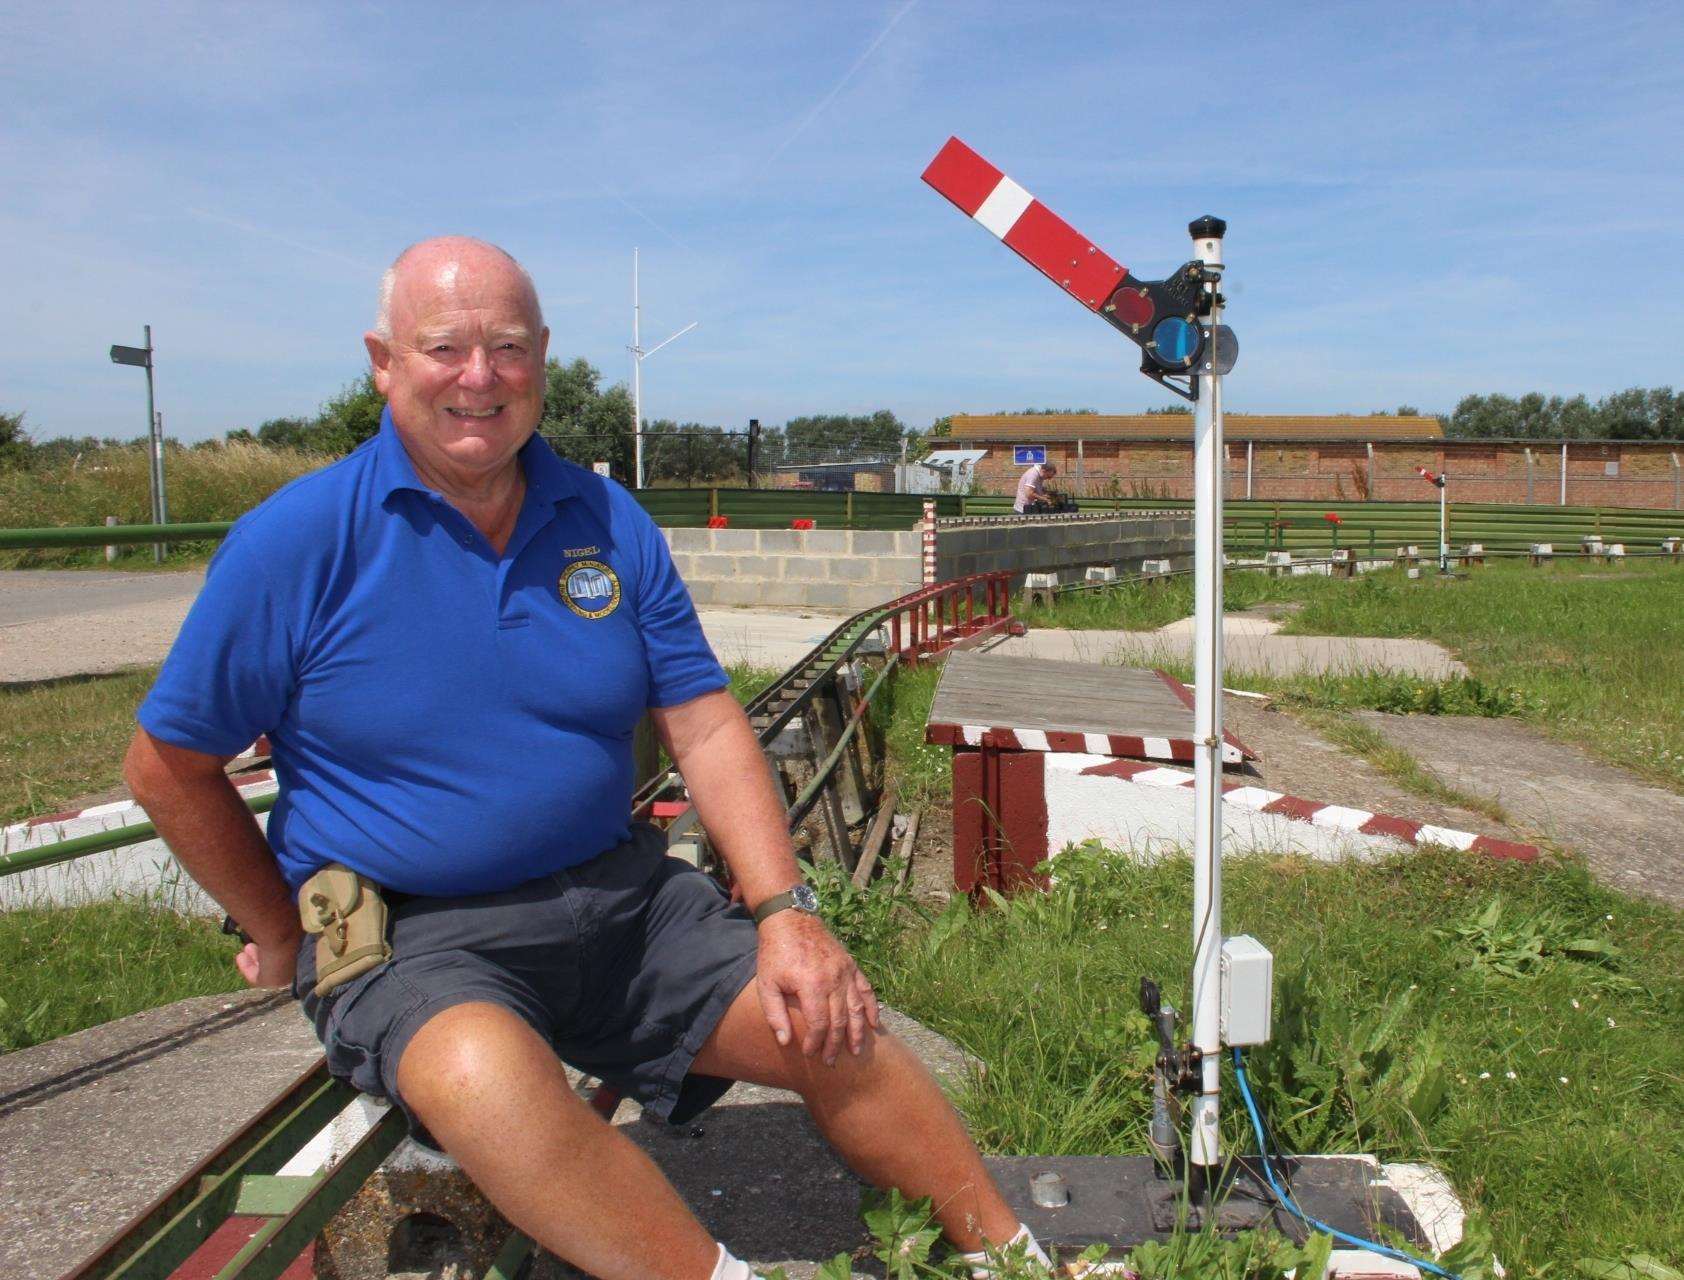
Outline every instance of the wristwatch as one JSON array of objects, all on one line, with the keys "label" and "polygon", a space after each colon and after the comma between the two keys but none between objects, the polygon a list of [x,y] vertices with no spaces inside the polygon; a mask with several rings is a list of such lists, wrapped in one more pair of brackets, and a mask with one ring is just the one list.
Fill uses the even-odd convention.
[{"label": "wristwatch", "polygon": [[813,887],[805,883],[799,883],[791,889],[766,899],[753,912],[754,923],[758,926],[771,916],[786,909],[791,909],[808,914],[818,914],[819,902]]}]

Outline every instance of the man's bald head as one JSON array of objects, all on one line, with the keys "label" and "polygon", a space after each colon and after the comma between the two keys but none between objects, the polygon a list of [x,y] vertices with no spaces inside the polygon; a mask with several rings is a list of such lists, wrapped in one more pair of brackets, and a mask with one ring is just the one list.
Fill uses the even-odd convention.
[{"label": "man's bald head", "polygon": [[493,245],[467,237],[439,237],[410,246],[394,262],[383,280],[377,328],[363,335],[376,388],[386,398],[392,422],[420,476],[439,492],[479,492],[518,471],[515,456],[534,431],[543,413],[548,335],[531,278],[509,254]]},{"label": "man's bald head", "polygon": [[528,272],[512,255],[498,246],[473,237],[461,236],[440,236],[416,242],[402,251],[382,275],[374,333],[388,340],[392,337],[394,300],[400,292],[413,284],[430,287],[451,283],[463,266],[498,268],[513,272],[530,301],[534,330],[543,329],[542,313],[535,286]]}]

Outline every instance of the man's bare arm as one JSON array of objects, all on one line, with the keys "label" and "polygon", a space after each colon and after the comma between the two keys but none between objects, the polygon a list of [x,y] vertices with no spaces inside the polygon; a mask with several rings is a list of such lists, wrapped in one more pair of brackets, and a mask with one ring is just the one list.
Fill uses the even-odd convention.
[{"label": "man's bare arm", "polygon": [[[727,863],[750,907],[791,888],[799,879],[783,805],[764,755],[740,705],[723,689],[673,707],[650,711],[658,734],[683,775],[704,828]],[[762,1006],[780,1045],[789,1043],[792,1032],[786,1006],[790,1000],[800,1006],[809,1026],[802,1048],[833,1063],[844,1042],[857,1054],[879,1022],[875,995],[849,955],[816,918],[788,910],[769,918],[761,928],[758,983]]]},{"label": "man's bare arm", "polygon": [[236,962],[247,980],[258,987],[290,984],[302,931],[295,904],[262,831],[223,769],[227,759],[172,746],[138,729],[122,766],[126,782],[182,866],[254,941]]}]

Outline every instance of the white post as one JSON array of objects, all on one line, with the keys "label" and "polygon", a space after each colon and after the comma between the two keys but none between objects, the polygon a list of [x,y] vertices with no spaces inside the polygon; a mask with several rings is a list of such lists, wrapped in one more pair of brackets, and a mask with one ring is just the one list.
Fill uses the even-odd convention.
[{"label": "white post", "polygon": [[1246,453],[1246,489],[1245,496],[1249,501],[1253,496],[1253,459],[1254,441],[1248,438]]},{"label": "white post", "polygon": [[1560,495],[1559,504],[1563,506],[1567,505],[1567,469],[1568,455],[1567,442],[1563,440],[1560,453]]},{"label": "white post", "polygon": [[[1195,776],[1192,1016],[1192,1043],[1202,1056],[1200,1086],[1190,1109],[1189,1188],[1196,1197],[1216,1181],[1221,1165],[1219,1114],[1221,1067],[1220,1012],[1222,779],[1221,774],[1223,656],[1222,652],[1222,464],[1223,460],[1221,382],[1210,348],[1201,355],[1194,417],[1195,567]],[[1218,291],[1225,223],[1209,216],[1190,224],[1196,258],[1215,269],[1205,287],[1213,302],[1207,320],[1212,334],[1221,321]]]},{"label": "white post", "polygon": [[[119,555],[119,548],[113,544],[109,544],[104,547],[104,558],[107,564],[114,563]],[[114,515],[108,515],[104,517],[105,527],[115,527],[118,523],[118,518]]]},{"label": "white post", "polygon": [[1439,570],[1441,575],[1449,573],[1447,530],[1447,474],[1441,472],[1440,499],[1440,545]]},{"label": "white post", "polygon": [[641,396],[641,362],[643,354],[640,343],[639,250],[634,246],[633,296],[634,308],[632,355],[634,364],[633,393],[634,417],[634,489],[642,489],[644,482]]},{"label": "white post", "polygon": [[1533,453],[1530,447],[1523,447],[1526,472],[1526,505],[1533,505],[1534,462]]}]

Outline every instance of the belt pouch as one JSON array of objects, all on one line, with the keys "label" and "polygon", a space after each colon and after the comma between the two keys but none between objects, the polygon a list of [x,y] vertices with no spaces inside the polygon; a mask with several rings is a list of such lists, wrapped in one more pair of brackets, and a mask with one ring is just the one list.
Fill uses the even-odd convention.
[{"label": "belt pouch", "polygon": [[298,898],[302,928],[316,936],[316,997],[322,997],[390,959],[393,951],[387,941],[388,907],[377,884],[341,864],[329,864],[311,876],[300,888]]}]

